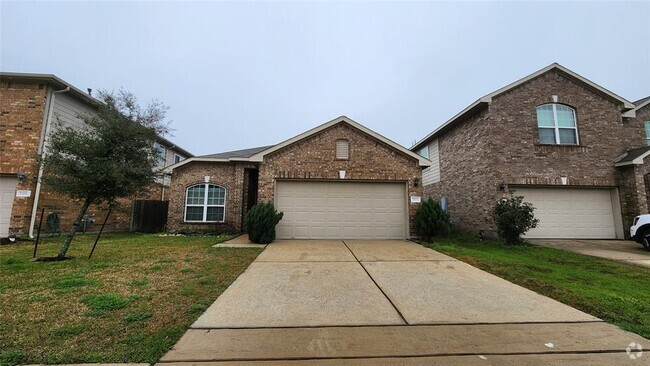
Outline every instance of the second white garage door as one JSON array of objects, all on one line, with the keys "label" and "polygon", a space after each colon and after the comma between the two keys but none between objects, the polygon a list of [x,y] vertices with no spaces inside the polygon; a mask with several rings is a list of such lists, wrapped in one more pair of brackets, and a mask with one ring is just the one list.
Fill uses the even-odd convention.
[{"label": "second white garage door", "polygon": [[612,191],[608,189],[541,188],[513,188],[516,195],[524,196],[524,201],[532,203],[536,209],[533,214],[540,220],[537,228],[530,230],[524,237],[531,238],[559,238],[616,239],[615,218],[612,202]]},{"label": "second white garage door", "polygon": [[404,183],[335,182],[334,182],[278,181],[275,194],[276,209],[285,213],[277,228],[277,238],[282,239],[403,239],[407,237],[406,196]]}]

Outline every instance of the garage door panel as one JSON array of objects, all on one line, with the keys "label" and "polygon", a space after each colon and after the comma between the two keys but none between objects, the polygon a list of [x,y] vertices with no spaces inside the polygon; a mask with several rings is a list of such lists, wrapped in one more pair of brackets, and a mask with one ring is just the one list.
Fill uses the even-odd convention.
[{"label": "garage door panel", "polygon": [[0,177],[0,237],[7,237],[9,234],[9,230],[10,222],[17,183],[17,179],[14,177]]},{"label": "garage door panel", "polygon": [[405,185],[401,183],[337,182],[317,182],[279,181],[276,187],[277,209],[286,214],[278,226],[278,238],[324,239],[345,238],[371,239],[376,238],[404,239],[406,235],[406,200]]},{"label": "garage door panel", "polygon": [[535,217],[540,220],[538,227],[529,231],[524,237],[531,238],[593,238],[612,239],[616,237],[613,208],[611,198],[611,190],[607,189],[544,188],[516,188],[514,194],[524,196],[524,201],[532,203],[535,208]]}]

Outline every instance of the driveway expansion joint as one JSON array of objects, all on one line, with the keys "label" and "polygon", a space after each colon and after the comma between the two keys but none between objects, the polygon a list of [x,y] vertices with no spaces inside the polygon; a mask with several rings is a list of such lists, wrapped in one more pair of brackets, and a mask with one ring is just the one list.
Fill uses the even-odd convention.
[{"label": "driveway expansion joint", "polygon": [[372,281],[379,290],[385,297],[398,314],[404,323],[404,324],[408,325],[410,323],[406,319],[402,313],[397,307],[393,301],[384,291],[370,274],[357,257],[344,240],[342,242],[350,252],[357,262],[362,267],[364,271]]}]

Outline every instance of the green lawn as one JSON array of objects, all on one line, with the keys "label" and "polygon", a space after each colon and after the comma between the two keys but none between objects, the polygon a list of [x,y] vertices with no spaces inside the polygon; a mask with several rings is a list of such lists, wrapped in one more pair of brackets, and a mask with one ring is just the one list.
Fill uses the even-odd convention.
[{"label": "green lawn", "polygon": [[[107,234],[99,243],[92,260],[86,259],[95,236],[77,236],[68,254],[77,258],[60,262],[31,262],[33,243],[24,243],[0,247],[0,360],[0,364],[106,362],[155,362],[173,345],[191,324],[245,269],[262,250],[256,249],[211,248],[211,245],[232,238],[228,236],[161,237],[156,235],[130,234]],[[52,238],[39,245],[39,256],[51,256],[56,254],[62,238]]]},{"label": "green lawn", "polygon": [[454,236],[449,238],[436,239],[429,247],[456,258],[517,284],[576,308],[650,339],[650,269],[560,250],[529,245],[507,246],[495,241],[479,242],[477,238]]}]

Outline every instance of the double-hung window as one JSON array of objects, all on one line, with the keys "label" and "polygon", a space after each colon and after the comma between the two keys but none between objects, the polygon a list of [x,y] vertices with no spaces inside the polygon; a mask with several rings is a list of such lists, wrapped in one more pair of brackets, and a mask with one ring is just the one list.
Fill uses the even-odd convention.
[{"label": "double-hung window", "polygon": [[219,186],[206,183],[207,184],[198,184],[187,188],[186,192],[185,217],[186,222],[225,222],[225,210],[226,192],[225,188]]},{"label": "double-hung window", "polygon": [[546,104],[537,107],[537,120],[539,135],[539,140],[540,144],[575,145],[579,144],[578,137],[575,109],[561,104]]},{"label": "double-hung window", "polygon": [[650,121],[646,121],[644,124],[646,136],[646,143],[649,147],[650,145]]}]

